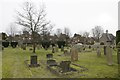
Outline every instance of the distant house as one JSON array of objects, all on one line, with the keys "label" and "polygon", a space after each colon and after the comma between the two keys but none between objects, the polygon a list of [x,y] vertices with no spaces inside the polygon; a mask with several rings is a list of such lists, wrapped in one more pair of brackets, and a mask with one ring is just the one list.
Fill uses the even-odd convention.
[{"label": "distant house", "polygon": [[100,38],[100,44],[102,41],[105,45],[108,41],[111,41],[111,45],[115,45],[115,36],[112,34],[107,32],[109,31],[107,29],[105,34],[104,32]]}]

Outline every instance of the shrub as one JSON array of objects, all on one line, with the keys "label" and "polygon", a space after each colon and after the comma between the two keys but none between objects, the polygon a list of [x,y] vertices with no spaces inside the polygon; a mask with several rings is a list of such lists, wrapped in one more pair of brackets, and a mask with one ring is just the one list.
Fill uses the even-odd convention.
[{"label": "shrub", "polygon": [[42,41],[42,46],[45,50],[46,49],[50,47],[50,41]]},{"label": "shrub", "polygon": [[18,42],[11,42],[11,45],[14,49],[18,44]]},{"label": "shrub", "polygon": [[2,46],[6,47],[5,48],[9,46],[9,42],[8,41],[4,41],[3,43],[2,41]]},{"label": "shrub", "polygon": [[116,44],[117,46],[118,42],[120,42],[120,31],[119,29],[116,33]]},{"label": "shrub", "polygon": [[104,42],[101,42],[100,45],[104,45]]},{"label": "shrub", "polygon": [[65,44],[65,41],[57,41],[58,46],[60,49],[62,45],[64,48]]}]

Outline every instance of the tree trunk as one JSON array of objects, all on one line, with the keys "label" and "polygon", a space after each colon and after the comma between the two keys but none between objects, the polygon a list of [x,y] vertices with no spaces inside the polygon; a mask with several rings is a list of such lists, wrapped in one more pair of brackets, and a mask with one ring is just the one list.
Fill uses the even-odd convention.
[{"label": "tree trunk", "polygon": [[32,33],[32,37],[33,49],[33,53],[35,53],[35,47],[36,47],[35,43],[35,39],[34,30]]}]

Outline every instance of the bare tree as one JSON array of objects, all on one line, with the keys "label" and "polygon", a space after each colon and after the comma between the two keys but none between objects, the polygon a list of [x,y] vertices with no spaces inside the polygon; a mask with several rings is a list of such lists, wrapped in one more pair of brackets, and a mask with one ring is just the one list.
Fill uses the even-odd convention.
[{"label": "bare tree", "polygon": [[102,35],[104,31],[102,27],[100,26],[96,26],[96,27],[92,29],[92,34],[94,38],[96,38],[99,43],[99,39]]},{"label": "bare tree", "polygon": [[87,38],[89,37],[89,32],[83,32],[83,36]]},{"label": "bare tree", "polygon": [[44,6],[40,6],[39,10],[37,9],[36,8],[33,3],[29,2],[25,2],[23,7],[22,9],[23,11],[21,12],[17,12],[17,16],[18,14],[17,18],[17,22],[16,23],[25,27],[28,29],[29,29],[29,30],[31,33],[32,37],[33,49],[33,53],[35,53],[35,44],[36,46],[35,39],[35,34],[42,30],[43,27],[47,26],[50,22],[45,20],[47,19],[44,17],[46,17],[45,8]]},{"label": "bare tree", "polygon": [[15,35],[17,31],[16,26],[16,24],[12,23],[10,23],[9,28],[7,28],[6,32],[7,30],[7,34],[11,35],[13,38],[14,36]]}]

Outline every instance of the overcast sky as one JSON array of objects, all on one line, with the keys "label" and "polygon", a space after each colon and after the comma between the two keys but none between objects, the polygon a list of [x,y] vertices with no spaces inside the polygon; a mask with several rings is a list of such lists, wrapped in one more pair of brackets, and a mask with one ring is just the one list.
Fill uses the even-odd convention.
[{"label": "overcast sky", "polygon": [[[72,33],[72,34],[86,31],[90,32],[92,28],[93,28],[98,25],[103,27],[104,31],[107,30],[110,32],[108,33],[114,33],[112,34],[116,35],[116,31],[118,30],[118,1],[120,0],[0,0],[0,32],[6,32],[10,24],[11,23],[15,21],[15,17],[16,15],[15,11],[18,10],[20,10],[21,6],[22,5],[24,1],[31,1],[37,5],[41,4],[45,4],[46,8],[46,11],[48,20],[52,20],[50,21],[55,24],[55,27],[52,29],[56,30],[58,28],[64,29],[64,27],[69,27]],[[21,27],[16,27],[19,28]]]}]

